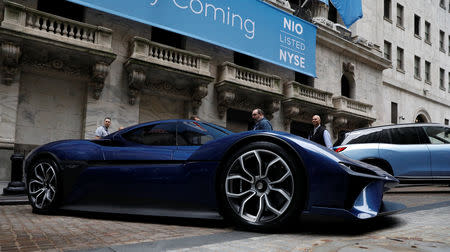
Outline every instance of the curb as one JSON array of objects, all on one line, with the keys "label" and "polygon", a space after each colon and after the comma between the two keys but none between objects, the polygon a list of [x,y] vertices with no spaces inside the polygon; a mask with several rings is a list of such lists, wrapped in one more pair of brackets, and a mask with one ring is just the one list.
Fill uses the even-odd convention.
[{"label": "curb", "polygon": [[10,196],[0,195],[0,205],[22,205],[29,204],[29,201],[27,196]]}]

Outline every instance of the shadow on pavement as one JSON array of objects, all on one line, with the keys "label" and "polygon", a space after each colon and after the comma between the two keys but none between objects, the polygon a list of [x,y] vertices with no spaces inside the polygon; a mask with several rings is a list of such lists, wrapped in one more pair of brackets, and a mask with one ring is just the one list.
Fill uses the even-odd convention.
[{"label": "shadow on pavement", "polygon": [[156,224],[169,225],[188,226],[208,228],[225,228],[230,226],[222,220],[210,219],[185,218],[175,217],[146,216],[140,215],[125,214],[109,213],[87,212],[69,210],[58,210],[57,215],[83,218],[114,221],[132,222],[143,223]]},{"label": "shadow on pavement", "polygon": [[365,220],[352,221],[348,220],[339,220],[328,218],[320,218],[322,219],[313,218],[303,219],[297,227],[291,227],[293,233],[311,234],[330,235],[341,236],[358,235],[362,235],[377,231],[399,227],[407,224],[400,218],[393,216],[384,216],[382,217],[378,217],[373,219]]},{"label": "shadow on pavement", "polygon": [[290,225],[275,231],[267,231],[259,232],[251,231],[237,227],[223,220],[202,219],[198,219],[171,217],[162,217],[133,215],[74,211],[68,210],[58,211],[58,215],[91,219],[131,222],[155,224],[185,226],[220,229],[232,229],[236,231],[251,232],[258,234],[311,234],[345,236],[352,235],[361,235],[377,231],[407,225],[401,218],[391,216],[387,216],[361,221],[341,220],[333,218],[327,217],[314,218],[310,217],[299,220],[294,222]]}]

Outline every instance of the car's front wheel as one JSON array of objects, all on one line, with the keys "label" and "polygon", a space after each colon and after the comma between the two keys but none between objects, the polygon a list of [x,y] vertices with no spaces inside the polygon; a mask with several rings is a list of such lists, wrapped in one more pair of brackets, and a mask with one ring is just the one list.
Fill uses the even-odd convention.
[{"label": "car's front wheel", "polygon": [[221,174],[220,181],[220,194],[223,214],[229,219],[239,226],[255,230],[266,230],[279,228],[290,222],[293,217],[299,216],[303,205],[304,181],[300,167],[287,152],[278,145],[268,142],[255,142],[239,149],[227,162]]},{"label": "car's front wheel", "polygon": [[58,166],[53,160],[49,159],[40,159],[32,165],[27,174],[27,183],[28,197],[34,212],[41,213],[48,213],[56,209],[59,195],[59,171]]}]

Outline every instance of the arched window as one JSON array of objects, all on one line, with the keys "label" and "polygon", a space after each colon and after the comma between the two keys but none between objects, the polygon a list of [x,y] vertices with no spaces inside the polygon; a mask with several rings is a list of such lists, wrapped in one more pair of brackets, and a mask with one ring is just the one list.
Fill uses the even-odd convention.
[{"label": "arched window", "polygon": [[424,123],[428,122],[427,118],[422,114],[420,114],[416,117],[415,122],[416,123]]},{"label": "arched window", "polygon": [[415,114],[416,116],[414,122],[417,123],[425,123],[432,122],[431,118],[429,114],[424,108],[420,108]]},{"label": "arched window", "polygon": [[353,99],[355,96],[355,83],[354,79],[352,75],[348,73],[344,73],[341,79],[341,95]]}]

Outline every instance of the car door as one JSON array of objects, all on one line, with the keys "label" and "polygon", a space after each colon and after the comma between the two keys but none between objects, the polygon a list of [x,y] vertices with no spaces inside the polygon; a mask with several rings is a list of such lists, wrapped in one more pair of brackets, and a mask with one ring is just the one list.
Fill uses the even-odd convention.
[{"label": "car door", "polygon": [[419,136],[416,127],[397,127],[393,128],[384,129],[380,140],[379,151],[380,157],[388,161],[392,168],[395,176],[403,180],[414,180],[427,178],[431,178],[430,155],[427,147],[425,144],[421,144]]},{"label": "car door", "polygon": [[431,171],[433,179],[437,181],[444,180],[450,180],[450,128],[442,126],[425,126],[424,129],[429,140],[429,144],[427,146],[430,152],[431,160]]},{"label": "car door", "polygon": [[116,136],[113,141],[119,143],[118,146],[107,146],[103,147],[103,151],[105,160],[105,164],[100,167],[105,175],[103,182],[108,191],[102,190],[108,197],[103,196],[102,201],[107,201],[116,205],[125,206],[132,206],[147,207],[162,204],[161,199],[165,199],[168,193],[167,187],[176,176],[178,165],[172,161],[173,154],[176,149],[176,122],[175,122],[157,123],[148,125],[132,130],[121,135]]},{"label": "car door", "polygon": [[182,172],[179,180],[174,186],[179,188],[179,193],[176,197],[179,205],[181,207],[189,208],[194,206],[207,208],[211,207],[211,203],[215,202],[215,189],[212,182],[214,181],[216,162],[206,162],[202,160],[193,160],[189,157],[204,144],[219,137],[214,132],[224,135],[223,132],[219,132],[208,125],[197,121],[179,121],[177,128],[177,149],[174,153],[174,162],[180,162],[180,169]]}]

